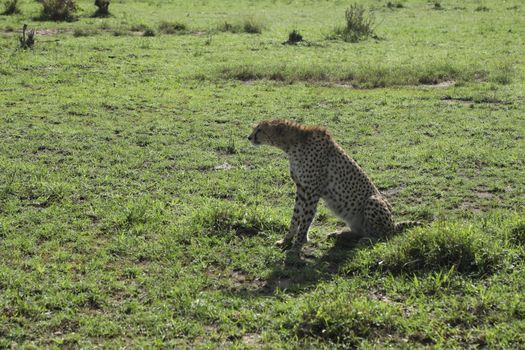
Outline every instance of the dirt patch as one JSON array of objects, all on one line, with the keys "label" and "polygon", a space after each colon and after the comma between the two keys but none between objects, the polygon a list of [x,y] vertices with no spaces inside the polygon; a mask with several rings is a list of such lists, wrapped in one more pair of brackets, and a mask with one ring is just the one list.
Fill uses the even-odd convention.
[{"label": "dirt patch", "polygon": [[454,97],[449,95],[441,97],[441,101],[448,104],[489,104],[508,105],[513,104],[509,101],[506,101],[493,97],[486,96],[475,98],[471,96]]},{"label": "dirt patch", "polygon": [[254,333],[248,333],[242,336],[242,342],[245,344],[253,346],[257,346],[262,345],[261,338],[262,337],[258,334]]},{"label": "dirt patch", "polygon": [[494,197],[495,196],[491,193],[486,191],[479,191],[478,190],[474,191],[475,194],[478,198],[487,199]]},{"label": "dirt patch", "polygon": [[[53,35],[66,32],[70,33],[74,32],[72,30],[68,29],[35,29],[35,35],[38,36],[46,36]],[[6,34],[16,35],[20,35],[22,34],[22,30],[21,29],[17,30],[16,30],[9,29],[0,31]],[[28,29],[31,30],[31,28]]]},{"label": "dirt patch", "polygon": [[401,185],[400,186],[396,186],[382,189],[381,187],[380,190],[381,194],[382,194],[388,198],[395,196],[403,191],[403,189],[407,186]]},{"label": "dirt patch", "polygon": [[237,289],[249,289],[253,290],[256,289],[265,288],[266,282],[258,277],[254,278],[250,276],[245,272],[241,270],[234,270],[231,274],[231,279],[236,290]]},{"label": "dirt patch", "polygon": [[349,89],[353,89],[355,88],[352,84],[348,83],[337,83],[332,85],[335,87]]},{"label": "dirt patch", "polygon": [[456,81],[452,80],[446,80],[448,81],[444,81],[433,84],[423,84],[423,86],[431,88],[447,88],[455,85],[456,83]]},{"label": "dirt patch", "polygon": [[213,170],[229,170],[233,168],[233,166],[226,162],[225,163],[218,165],[214,166]]},{"label": "dirt patch", "polygon": [[441,101],[448,104],[472,104],[474,103],[474,99],[471,97],[457,97],[445,96],[441,98]]},{"label": "dirt patch", "polygon": [[496,197],[497,193],[506,191],[506,189],[502,189],[492,188],[492,189],[482,186],[481,186],[472,190],[475,195],[479,198],[489,199],[490,198]]},{"label": "dirt patch", "polygon": [[49,35],[53,35],[61,33],[69,32],[73,32],[72,30],[66,29],[36,29],[35,32],[35,34],[43,36]]},{"label": "dirt patch", "polygon": [[476,213],[481,213],[482,211],[481,207],[477,204],[467,200],[458,205],[458,209],[471,211],[472,212],[478,214]]}]

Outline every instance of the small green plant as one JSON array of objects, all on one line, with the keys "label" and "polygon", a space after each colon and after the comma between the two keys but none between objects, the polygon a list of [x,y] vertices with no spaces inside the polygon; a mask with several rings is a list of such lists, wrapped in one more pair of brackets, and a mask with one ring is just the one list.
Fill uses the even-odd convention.
[{"label": "small green plant", "polygon": [[34,29],[33,29],[26,34],[27,27],[27,23],[23,25],[22,35],[19,39],[20,44],[20,48],[25,49],[31,48],[32,49],[34,45],[34,36],[35,32]]},{"label": "small green plant", "polygon": [[43,20],[62,21],[71,21],[75,19],[75,13],[77,9],[76,4],[74,0],[40,0],[40,3],[43,5],[39,19]]},{"label": "small green plant", "polygon": [[164,34],[175,34],[183,32],[187,30],[187,26],[183,23],[177,22],[170,22],[164,21],[159,24],[159,31]]},{"label": "small green plant", "polygon": [[373,27],[375,20],[373,16],[361,5],[357,4],[352,4],[345,12],[346,25],[343,27],[336,27],[334,30],[334,36],[337,38],[341,38],[345,41],[354,43],[373,35],[374,31]]},{"label": "small green plant", "polygon": [[110,0],[95,0],[95,6],[97,6],[97,9],[94,14],[94,17],[106,17],[110,15],[109,10]]},{"label": "small green plant", "polygon": [[18,0],[7,0],[4,4],[4,10],[2,13],[2,15],[8,15],[17,14],[21,12],[19,8]]}]

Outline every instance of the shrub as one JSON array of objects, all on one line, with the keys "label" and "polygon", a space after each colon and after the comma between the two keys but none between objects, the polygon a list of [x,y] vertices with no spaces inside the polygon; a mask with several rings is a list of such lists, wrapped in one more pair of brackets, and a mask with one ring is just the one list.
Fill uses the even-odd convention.
[{"label": "shrub", "polygon": [[260,34],[262,31],[262,26],[259,22],[252,18],[249,18],[245,19],[242,26],[245,33],[254,34]]},{"label": "shrub", "polygon": [[353,4],[345,10],[346,25],[343,27],[336,27],[334,30],[334,35],[329,37],[329,38],[333,37],[340,38],[347,42],[357,42],[369,36],[373,35],[373,27],[375,20],[373,16],[367,12],[363,6],[358,4]]},{"label": "shrub", "polygon": [[300,42],[303,41],[303,37],[302,36],[297,30],[293,30],[293,31],[289,33],[288,40],[285,42],[283,43],[286,44],[295,45]]},{"label": "shrub", "polygon": [[185,24],[178,22],[169,22],[165,21],[160,23],[159,27],[159,31],[162,33],[167,34],[174,34],[182,32],[187,30],[187,26]]},{"label": "shrub", "polygon": [[18,6],[18,0],[7,0],[4,4],[4,10],[2,13],[2,15],[9,15],[16,14],[20,13],[20,10]]},{"label": "shrub", "polygon": [[95,6],[97,6],[97,9],[94,14],[95,17],[106,17],[110,15],[109,10],[110,0],[95,0]]},{"label": "shrub", "polygon": [[63,21],[63,20],[68,21],[74,20],[75,16],[74,15],[77,9],[76,4],[74,0],[39,0],[43,7],[41,12],[40,19],[44,20]]},{"label": "shrub", "polygon": [[436,0],[434,1],[433,2],[433,9],[438,10],[442,10],[443,8],[441,4],[441,1],[440,0]]},{"label": "shrub", "polygon": [[388,1],[386,5],[386,7],[390,9],[395,9],[402,8],[405,6],[400,2],[396,2]]},{"label": "shrub", "polygon": [[145,29],[143,33],[143,36],[147,37],[151,37],[155,36],[155,31],[152,29],[148,29],[150,28],[146,29]]}]

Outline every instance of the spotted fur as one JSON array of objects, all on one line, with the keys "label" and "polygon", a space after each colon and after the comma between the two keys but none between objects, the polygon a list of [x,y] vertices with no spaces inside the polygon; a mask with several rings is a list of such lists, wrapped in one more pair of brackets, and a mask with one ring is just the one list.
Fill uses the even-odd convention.
[{"label": "spotted fur", "polygon": [[276,243],[286,248],[293,247],[299,249],[308,240],[307,233],[316,212],[318,202],[322,198],[333,212],[347,223],[353,235],[374,239],[389,235],[418,224],[417,222],[394,223],[391,206],[371,181],[363,170],[333,139],[326,129],[314,126],[305,126],[289,120],[271,120],[258,123],[248,138],[255,145],[267,144],[281,149],[288,155],[291,176],[297,188],[293,215],[289,231],[284,238]]}]

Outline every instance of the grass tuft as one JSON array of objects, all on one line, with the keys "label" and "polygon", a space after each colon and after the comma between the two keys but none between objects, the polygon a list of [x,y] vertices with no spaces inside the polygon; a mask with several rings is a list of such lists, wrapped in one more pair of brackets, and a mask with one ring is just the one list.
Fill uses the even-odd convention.
[{"label": "grass tuft", "polygon": [[243,81],[258,80],[264,79],[291,83],[296,82],[315,82],[339,84],[343,83],[358,88],[379,88],[392,86],[425,85],[437,84],[446,81],[470,81],[483,78],[487,74],[482,68],[468,67],[459,67],[446,63],[440,63],[417,66],[413,65],[407,66],[389,67],[379,63],[377,65],[349,66],[336,69],[324,66],[308,65],[263,65],[244,64],[237,66],[222,67],[218,73],[225,79],[234,79]]},{"label": "grass tuft", "polygon": [[490,75],[489,80],[495,82],[499,84],[506,85],[511,83],[515,74],[515,69],[514,65],[510,62],[504,62],[494,68]]},{"label": "grass tuft", "polygon": [[284,233],[287,229],[287,224],[284,223],[269,211],[262,211],[256,208],[226,205],[222,202],[220,206],[212,206],[208,207],[194,215],[192,222],[192,227],[195,232],[201,232],[207,235],[222,235],[232,233],[241,236],[252,236],[271,232],[276,233]]},{"label": "grass tuft", "polygon": [[73,32],[73,36],[76,37],[85,37],[97,35],[101,32],[97,31],[99,30],[87,28],[89,29],[83,28],[76,28]]},{"label": "grass tuft", "polygon": [[349,300],[345,303],[335,300],[331,302],[317,302],[308,304],[299,322],[296,327],[296,333],[299,338],[315,338],[352,348],[356,347],[365,339],[369,339],[376,338],[378,334],[392,334],[394,330],[392,318],[393,311],[393,307],[388,304],[364,298],[360,298],[355,300]]},{"label": "grass tuft", "polygon": [[511,231],[510,239],[511,243],[521,246],[525,246],[525,221],[521,221],[523,222],[518,223]]},{"label": "grass tuft", "polygon": [[371,271],[388,272],[394,274],[408,273],[408,274],[434,271],[449,270],[453,267],[456,272],[477,275],[489,274],[499,270],[505,265],[507,253],[503,241],[490,236],[477,227],[464,226],[457,224],[449,224],[443,223],[429,228],[414,230],[385,243],[378,244],[368,250],[361,250],[349,264],[346,272],[357,271]]},{"label": "grass tuft", "polygon": [[104,232],[118,233],[133,236],[138,236],[150,233],[155,233],[158,229],[158,225],[162,223],[163,219],[164,208],[163,203],[159,202],[147,197],[141,197],[129,202],[125,204],[121,211],[108,213],[102,226]]},{"label": "grass tuft", "polygon": [[187,31],[187,27],[184,23],[178,22],[170,22],[164,21],[160,23],[158,28],[160,33],[167,34],[178,34],[183,33]]},{"label": "grass tuft", "polygon": [[221,32],[242,33],[254,34],[258,34],[262,33],[263,26],[259,21],[252,17],[249,17],[239,22],[233,23],[227,22],[227,21],[221,24],[216,29]]}]

